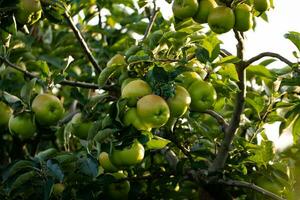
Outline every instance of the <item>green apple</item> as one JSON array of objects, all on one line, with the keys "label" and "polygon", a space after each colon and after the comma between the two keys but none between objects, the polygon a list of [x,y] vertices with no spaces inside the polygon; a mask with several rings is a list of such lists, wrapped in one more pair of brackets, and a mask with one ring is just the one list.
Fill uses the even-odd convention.
[{"label": "green apple", "polygon": [[135,78],[127,78],[122,82],[121,87],[121,92],[127,84],[134,80],[138,80]]},{"label": "green apple", "polygon": [[135,165],[142,162],[142,159],[143,161],[145,151],[143,145],[141,144],[136,140],[135,139],[132,145],[121,150],[113,149],[113,150],[109,158],[113,165],[117,166],[118,167],[130,166]]},{"label": "green apple", "polygon": [[115,172],[119,170],[111,163],[111,162],[109,158],[109,156],[107,152],[101,152],[98,158],[100,166],[104,169],[105,172]]},{"label": "green apple", "polygon": [[[106,192],[109,199],[116,200],[127,200],[128,198],[128,194],[130,190],[130,182],[126,180],[125,181],[113,183],[110,184],[105,187],[105,192]],[[127,177],[122,173],[118,172],[110,174],[116,179],[123,179]]]},{"label": "green apple", "polygon": [[253,17],[251,11],[251,7],[248,5],[244,3],[237,5],[234,10],[235,18],[235,24],[234,26],[236,30],[244,32],[245,31],[247,31],[252,28],[253,24]]},{"label": "green apple", "polygon": [[198,10],[196,14],[195,14],[193,18],[196,22],[201,23],[207,23],[208,16],[212,9],[216,7],[217,7],[217,3],[213,0],[200,0],[199,3]]},{"label": "green apple", "polygon": [[53,185],[53,189],[52,189],[54,197],[55,196],[61,196],[63,192],[65,189],[65,185],[62,183],[56,183]]},{"label": "green apple", "polygon": [[202,80],[197,80],[199,81],[196,81],[189,87],[188,91],[191,97],[191,106],[190,104],[191,109],[198,112],[202,112],[212,107],[214,104],[216,100],[217,96],[216,92],[213,86],[209,83]]},{"label": "green apple", "polygon": [[195,72],[202,78],[200,79],[204,79],[207,75],[207,72],[205,68],[205,65],[200,62],[200,61],[195,58],[190,60],[189,61],[186,65],[186,67],[187,67],[193,70],[193,72]]},{"label": "green apple", "polygon": [[42,11],[41,5],[39,0],[20,0],[18,4],[17,5],[17,9],[15,15],[17,21],[21,24],[32,24],[36,22],[41,17]]},{"label": "green apple", "polygon": [[35,124],[33,115],[30,113],[25,112],[15,116],[13,114],[10,118],[9,123],[9,129],[11,133],[16,135],[21,139],[27,139],[31,138],[35,135],[36,131],[36,126]]},{"label": "green apple", "polygon": [[71,121],[71,130],[72,134],[73,134],[77,137],[81,139],[86,140],[88,136],[89,131],[93,124],[93,122],[91,121],[85,121],[83,118],[81,113],[78,113],[74,115]]},{"label": "green apple", "polygon": [[36,121],[41,125],[46,126],[48,126],[56,124],[62,117],[64,113],[64,109],[62,104],[60,100],[55,96],[51,94],[38,94],[34,99],[32,103],[32,109],[35,114]]},{"label": "green apple", "polygon": [[179,19],[183,19],[191,17],[193,17],[196,13],[198,9],[198,1],[196,0],[174,0],[174,2],[172,8],[174,16]]},{"label": "green apple", "polygon": [[184,87],[180,86],[177,85],[175,89],[175,95],[167,100],[167,103],[169,107],[170,111],[170,116],[173,117],[181,117],[187,110],[191,102],[191,98],[189,93],[188,92]]},{"label": "green apple", "polygon": [[0,127],[6,127],[8,124],[10,118],[13,112],[13,110],[5,103],[1,101],[0,102]]},{"label": "green apple", "polygon": [[124,116],[124,120],[123,121],[125,126],[129,126],[131,125],[137,129],[138,130],[146,130],[150,131],[151,129],[151,127],[148,127],[142,120],[138,115],[137,113],[137,109],[135,108],[131,108],[127,110]]},{"label": "green apple", "polygon": [[190,71],[186,72],[184,72],[177,76],[175,80],[179,85],[184,87],[184,88],[188,89],[191,84],[195,81],[199,80],[203,80],[202,79],[198,73]]},{"label": "green apple", "polygon": [[269,0],[254,0],[253,5],[255,10],[257,10],[259,12],[263,12],[267,11],[270,7],[270,3]]},{"label": "green apple", "polygon": [[162,97],[152,94],[142,97],[137,103],[137,113],[138,115],[143,121],[146,125],[153,128],[157,128],[163,126],[168,120],[170,116],[170,111],[168,105],[165,100]]},{"label": "green apple", "polygon": [[208,17],[208,24],[212,31],[218,34],[220,34],[225,33],[229,31],[234,27],[235,21],[235,16],[233,11],[231,8],[224,6],[218,6],[211,10],[211,11]]},{"label": "green apple", "polygon": [[128,84],[124,86],[123,90],[121,92],[121,97],[123,98],[127,98],[128,100],[128,106],[132,106],[131,107],[135,106],[139,98],[152,93],[152,90],[148,83],[140,79],[139,79],[129,82]]}]

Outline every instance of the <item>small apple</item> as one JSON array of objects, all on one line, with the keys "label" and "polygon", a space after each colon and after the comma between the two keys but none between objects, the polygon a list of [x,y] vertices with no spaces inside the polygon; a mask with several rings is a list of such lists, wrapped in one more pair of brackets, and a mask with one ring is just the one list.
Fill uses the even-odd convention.
[{"label": "small apple", "polygon": [[186,65],[186,67],[187,67],[193,70],[193,72],[195,72],[202,78],[200,79],[205,79],[206,75],[207,77],[207,72],[205,68],[205,65],[203,64],[198,60],[194,58],[195,59],[191,59]]},{"label": "small apple", "polygon": [[191,106],[190,104],[191,109],[195,111],[202,112],[206,110],[207,109],[211,108],[214,104],[216,100],[217,96],[216,92],[213,86],[209,83],[202,80],[197,80],[199,81],[195,81],[189,88],[188,91],[191,97]]},{"label": "small apple", "polygon": [[254,0],[253,5],[255,10],[257,10],[257,11],[262,13],[263,12],[267,11],[270,7],[270,3],[269,0]]},{"label": "small apple", "polygon": [[141,98],[137,103],[137,113],[138,115],[143,121],[146,125],[153,128],[157,128],[163,126],[168,120],[170,116],[170,111],[168,105],[165,100],[161,97],[153,94],[151,94]]},{"label": "small apple", "polygon": [[127,84],[134,80],[138,80],[135,78],[127,78],[123,81],[122,80],[121,88],[121,92]]},{"label": "small apple", "polygon": [[168,105],[170,110],[170,116],[175,117],[181,117],[187,110],[191,102],[191,98],[189,93],[188,92],[184,87],[180,86],[177,85],[175,89],[175,95],[167,100]]},{"label": "small apple", "polygon": [[62,117],[64,112],[64,109],[62,104],[60,100],[55,96],[51,94],[38,94],[34,99],[31,106],[34,113],[35,113],[35,117],[37,121],[40,125],[47,126],[53,125],[57,123]]},{"label": "small apple", "polygon": [[207,23],[208,16],[212,9],[216,7],[217,7],[217,3],[213,0],[200,0],[199,3],[198,10],[196,14],[195,14],[193,18],[196,22],[201,23]]},{"label": "small apple", "polygon": [[229,31],[234,27],[235,21],[235,16],[233,11],[231,8],[224,6],[219,6],[212,9],[208,17],[208,24],[212,31],[218,34],[220,34],[225,33]]},{"label": "small apple", "polygon": [[17,9],[15,15],[17,21],[21,24],[31,24],[35,23],[38,19],[40,19],[42,12],[41,4],[39,0],[20,0],[18,4],[17,5]]},{"label": "small apple", "polygon": [[65,189],[65,185],[62,183],[56,183],[53,185],[53,189],[52,189],[54,197],[55,196],[61,196],[63,192]]},{"label": "small apple", "polygon": [[109,158],[109,156],[107,152],[101,152],[98,158],[100,166],[104,169],[105,172],[115,172],[119,170],[111,163],[111,162]]},{"label": "small apple", "polygon": [[121,97],[123,98],[127,98],[128,100],[128,106],[132,106],[131,107],[135,106],[139,98],[152,93],[151,87],[150,87],[148,83],[140,79],[138,79],[130,82],[126,85],[124,87],[122,91],[121,92]]},{"label": "small apple", "polygon": [[135,165],[143,161],[145,151],[143,145],[141,144],[136,140],[135,139],[132,145],[121,150],[114,149],[112,152],[112,153],[109,158],[113,165],[117,166],[130,166]]},{"label": "small apple", "polygon": [[9,129],[11,133],[16,135],[21,139],[27,139],[31,138],[35,135],[36,131],[36,126],[35,124],[33,115],[30,113],[24,112],[20,114],[15,116],[13,114],[10,118],[9,123]]},{"label": "small apple", "polygon": [[135,108],[131,108],[127,110],[124,116],[124,120],[123,121],[125,126],[129,126],[131,125],[137,129],[138,130],[146,130],[150,131],[151,129],[151,127],[148,127],[142,120],[138,115],[137,113],[137,109]]},{"label": "small apple", "polygon": [[184,72],[177,76],[175,80],[178,84],[178,85],[182,86],[187,89],[189,88],[189,87],[193,82],[198,80],[202,80],[202,79],[198,73],[190,71],[186,72]]},{"label": "small apple", "polygon": [[[110,184],[105,187],[105,193],[106,191],[108,198],[114,200],[127,200],[128,198],[128,194],[130,190],[130,182],[126,180],[125,181],[113,183]],[[123,174],[124,173],[118,172],[110,174],[116,179],[123,179],[127,177]]]},{"label": "small apple", "polygon": [[253,17],[251,11],[251,7],[248,5],[244,3],[237,5],[234,10],[235,18],[235,24],[234,26],[236,30],[244,32],[247,31],[252,28],[253,24]]},{"label": "small apple", "polygon": [[13,112],[13,110],[5,103],[1,101],[0,102],[0,127],[6,127],[8,124],[10,118]]},{"label": "small apple", "polygon": [[173,13],[175,17],[179,19],[183,19],[191,17],[193,17],[196,13],[198,9],[198,1],[196,0],[175,0],[172,7]]},{"label": "small apple", "polygon": [[71,121],[71,130],[72,134],[73,134],[77,137],[81,139],[86,140],[88,136],[89,131],[93,124],[93,122],[91,121],[84,121],[81,113],[78,113],[74,115]]}]

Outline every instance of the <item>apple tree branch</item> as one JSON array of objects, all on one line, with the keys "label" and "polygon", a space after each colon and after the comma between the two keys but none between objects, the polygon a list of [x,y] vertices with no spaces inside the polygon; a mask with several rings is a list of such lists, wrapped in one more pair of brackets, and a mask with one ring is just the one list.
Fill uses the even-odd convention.
[{"label": "apple tree branch", "polygon": [[68,22],[77,39],[80,43],[88,59],[92,64],[95,70],[99,73],[100,73],[102,69],[101,68],[98,64],[86,42],[80,31],[76,26],[71,16],[68,11],[65,11],[64,15]]}]

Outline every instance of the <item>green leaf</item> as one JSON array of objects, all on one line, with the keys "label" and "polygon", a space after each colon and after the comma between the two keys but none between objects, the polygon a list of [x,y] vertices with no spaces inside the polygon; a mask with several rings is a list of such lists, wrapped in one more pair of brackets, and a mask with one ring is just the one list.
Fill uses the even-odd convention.
[{"label": "green leaf", "polygon": [[3,174],[3,179],[4,181],[11,177],[12,177],[18,173],[24,171],[22,172],[31,170],[35,167],[35,163],[33,161],[29,160],[21,160],[12,165],[8,171],[8,173],[7,174]]},{"label": "green leaf", "polygon": [[7,32],[13,35],[15,35],[17,31],[17,24],[15,18],[16,17],[9,15],[11,16],[1,18],[1,28]]},{"label": "green leaf", "polygon": [[205,48],[201,47],[199,47],[196,49],[196,53],[195,53],[198,60],[202,63],[207,63],[210,59],[209,51]]},{"label": "green leaf", "polygon": [[32,94],[34,90],[34,88],[36,84],[37,79],[35,78],[33,79],[28,82],[26,82],[26,83],[22,88],[20,93],[21,97],[24,101],[25,102],[29,105],[30,105],[31,97],[32,99]]},{"label": "green leaf", "polygon": [[259,63],[259,65],[267,66],[267,65],[271,64],[276,61],[278,60],[271,58],[269,59],[267,59]]},{"label": "green leaf", "polygon": [[178,66],[180,67],[176,67],[175,70],[170,72],[169,75],[169,79],[171,80],[175,80],[176,77],[184,72],[193,71],[191,68],[182,66]]},{"label": "green leaf", "polygon": [[35,157],[42,161],[45,161],[57,155],[57,150],[54,148],[50,148],[48,149],[47,149],[38,153]]},{"label": "green leaf", "polygon": [[291,78],[286,78],[281,81],[281,85],[284,86],[299,86],[300,84],[300,78],[298,77],[293,77]]},{"label": "green leaf", "polygon": [[61,182],[62,182],[64,178],[64,174],[59,165],[59,162],[55,160],[50,159],[50,160],[47,161],[47,165],[48,173],[54,177]]},{"label": "green leaf", "polygon": [[258,116],[260,116],[260,114],[263,110],[265,105],[265,101],[263,97],[258,94],[253,92],[251,94],[250,91],[247,95],[246,100],[245,98],[246,103],[247,103],[253,107],[256,111]]},{"label": "green leaf", "polygon": [[87,101],[86,97],[80,92],[78,88],[74,87],[73,86],[70,93],[70,97],[74,99],[78,100],[78,102],[82,105],[86,105]]},{"label": "green leaf", "polygon": [[238,75],[236,71],[235,66],[234,64],[224,64],[223,66],[222,64],[222,68],[221,68],[218,73],[227,78],[229,78],[235,81],[238,81]]},{"label": "green leaf", "polygon": [[288,39],[297,47],[298,51],[300,51],[300,33],[292,31],[290,31],[290,32],[284,35],[284,37]]},{"label": "green leaf", "polygon": [[188,18],[186,19],[185,19],[178,23],[176,23],[175,29],[179,32],[184,32],[190,34],[194,33],[202,29],[204,27],[198,23],[196,23],[192,18]]},{"label": "green leaf", "polygon": [[299,140],[300,136],[300,115],[298,115],[295,119],[294,124],[293,122],[292,133],[294,142],[297,142]]},{"label": "green leaf", "polygon": [[148,37],[145,41],[145,43],[151,48],[149,49],[154,49],[159,43],[164,34],[162,30],[158,30],[154,32],[149,35]]},{"label": "green leaf", "polygon": [[105,140],[106,139],[109,137],[110,137],[115,133],[119,131],[120,130],[116,129],[106,128],[106,129],[98,131],[99,132],[95,135],[94,140],[100,143],[103,143]]},{"label": "green leaf", "polygon": [[28,184],[28,182],[32,181],[33,178],[37,176],[37,173],[34,171],[31,171],[27,172],[17,177],[17,178],[13,183],[10,189],[10,193],[12,193],[17,190],[21,187],[23,187]]},{"label": "green leaf", "polygon": [[252,65],[247,68],[247,74],[248,72],[247,76],[251,77],[255,77],[259,76],[260,77],[264,77],[270,79],[274,81],[276,80],[276,74],[275,74],[266,68],[265,66],[261,65]]},{"label": "green leaf", "polygon": [[49,200],[50,198],[51,193],[53,185],[54,185],[54,181],[51,179],[46,179],[48,180],[44,183],[43,188],[44,199],[43,197],[44,200]]},{"label": "green leaf", "polygon": [[234,56],[229,56],[221,58],[218,62],[214,63],[214,66],[218,66],[224,64],[231,64],[239,62],[240,60],[238,57]]},{"label": "green leaf", "polygon": [[279,76],[287,74],[292,72],[294,70],[289,66],[284,66],[286,67],[276,68],[270,69],[271,72],[272,70],[272,72],[277,74]]},{"label": "green leaf", "polygon": [[267,166],[267,165],[274,157],[274,153],[273,148],[274,150],[273,142],[269,141],[267,141],[263,140],[261,144],[254,150],[255,155],[249,157],[248,160],[255,162],[258,166]]},{"label": "green leaf", "polygon": [[64,17],[64,15],[63,15],[65,11],[66,5],[62,0],[57,0],[53,1],[47,0],[43,0],[42,2],[41,0],[42,10],[43,8],[43,13],[46,17],[49,20],[55,23],[60,23],[63,21]]},{"label": "green leaf", "polygon": [[218,39],[218,38],[215,34],[211,34],[204,38],[204,39],[201,44],[201,46],[207,50],[209,54],[209,61],[212,62],[219,56],[220,52],[220,45],[222,42],[222,41]]},{"label": "green leaf", "polygon": [[155,137],[154,135],[152,139],[151,137],[151,140],[146,143],[146,147],[149,149],[163,149],[169,142],[170,144],[170,141],[166,139],[155,135]]},{"label": "green leaf", "polygon": [[78,165],[80,172],[81,172],[86,175],[92,177],[96,177],[98,173],[98,162],[95,158],[88,154],[86,158],[84,157],[79,159],[78,161]]},{"label": "green leaf", "polygon": [[114,119],[121,124],[123,124],[123,116],[125,112],[127,103],[127,101],[129,100],[120,98],[116,103],[115,106],[116,104],[116,112],[114,113],[115,117]]}]

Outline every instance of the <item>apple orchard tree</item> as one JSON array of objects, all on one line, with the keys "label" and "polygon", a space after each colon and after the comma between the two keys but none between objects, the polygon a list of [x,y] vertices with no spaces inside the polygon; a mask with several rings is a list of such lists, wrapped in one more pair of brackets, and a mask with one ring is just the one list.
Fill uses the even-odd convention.
[{"label": "apple orchard tree", "polygon": [[[233,199],[244,200],[287,199],[296,200],[300,198],[300,114],[299,82],[300,33],[290,32],[282,36],[297,47],[292,61],[274,52],[261,52],[249,59],[244,58],[244,42],[248,29],[255,29],[257,18],[268,19],[268,10],[274,8],[273,0],[177,0],[165,2],[172,4],[173,16],[169,19],[164,18],[158,1],[154,0],[9,0],[0,0],[0,175],[0,199],[149,199],[183,199],[220,200]],[[265,124],[271,124],[280,123],[280,134],[287,131],[293,136],[293,144],[282,151],[277,151],[265,132]],[[229,31],[236,39],[236,55],[223,48],[219,35]],[[276,63],[276,69],[268,66]]]}]

